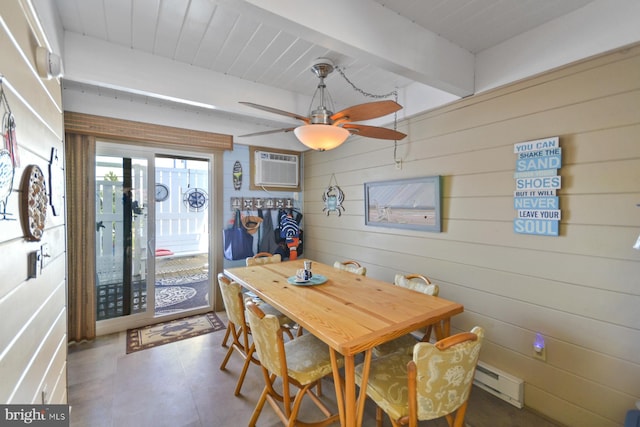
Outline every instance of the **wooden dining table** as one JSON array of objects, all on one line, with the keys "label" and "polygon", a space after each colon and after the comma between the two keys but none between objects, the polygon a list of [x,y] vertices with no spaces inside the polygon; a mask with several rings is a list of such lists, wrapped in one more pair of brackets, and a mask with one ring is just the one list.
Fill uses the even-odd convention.
[{"label": "wooden dining table", "polygon": [[[336,398],[342,427],[361,426],[366,395],[362,391],[359,401],[356,394],[355,367],[355,356],[364,353],[361,390],[365,390],[372,356],[372,349],[378,345],[432,324],[438,340],[450,335],[450,318],[464,311],[462,305],[442,298],[422,294],[387,282],[341,270],[319,262],[312,262],[312,271],[315,276],[323,276],[328,279],[322,284],[296,284],[289,281],[303,265],[304,258],[291,261],[244,267],[227,268],[223,271],[226,275],[263,299],[329,346],[332,361]],[[340,378],[336,352],[344,357],[344,377]]]}]

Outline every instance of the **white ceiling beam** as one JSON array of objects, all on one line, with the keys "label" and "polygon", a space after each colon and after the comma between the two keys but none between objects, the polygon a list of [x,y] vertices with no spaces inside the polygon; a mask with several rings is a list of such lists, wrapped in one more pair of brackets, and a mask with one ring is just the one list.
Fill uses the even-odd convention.
[{"label": "white ceiling beam", "polygon": [[551,21],[490,48],[476,54],[476,92],[481,92],[559,67],[572,62],[640,41],[640,2],[621,0],[597,0],[573,12]]},{"label": "white ceiling beam", "polygon": [[367,62],[397,74],[461,97],[474,94],[474,54],[425,29],[371,0],[324,0],[315,4],[297,0],[224,0],[225,4],[241,9],[253,6],[251,13],[257,13],[271,25],[317,44],[355,58],[362,58]]}]

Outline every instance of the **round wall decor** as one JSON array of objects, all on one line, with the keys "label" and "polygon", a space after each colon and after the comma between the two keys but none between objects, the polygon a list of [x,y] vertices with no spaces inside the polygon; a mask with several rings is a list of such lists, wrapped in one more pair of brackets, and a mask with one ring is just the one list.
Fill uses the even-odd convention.
[{"label": "round wall decor", "polygon": [[155,201],[157,202],[161,202],[167,200],[169,196],[169,188],[165,184],[159,183],[155,185]]},{"label": "round wall decor", "polygon": [[189,188],[184,194],[183,201],[185,205],[192,211],[198,212],[203,210],[207,207],[208,201],[208,196],[206,192],[202,189],[198,188]]},{"label": "round wall decor", "polygon": [[22,195],[21,217],[25,236],[28,240],[39,241],[42,237],[45,226],[48,201],[44,174],[40,168],[36,165],[30,165],[26,167],[24,174],[21,187]]}]

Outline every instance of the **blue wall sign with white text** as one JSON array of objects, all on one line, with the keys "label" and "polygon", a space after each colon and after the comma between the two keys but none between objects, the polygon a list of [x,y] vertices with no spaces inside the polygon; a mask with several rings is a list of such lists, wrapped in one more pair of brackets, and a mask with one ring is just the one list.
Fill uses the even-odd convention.
[{"label": "blue wall sign with white text", "polygon": [[521,234],[530,234],[552,236],[559,236],[559,221],[541,220],[519,219],[514,219],[514,232]]},{"label": "blue wall sign with white text", "polygon": [[514,222],[514,233],[552,236],[559,236],[559,224],[561,220],[561,211],[559,207],[559,199],[555,191],[561,188],[562,179],[558,172],[562,165],[562,149],[559,145],[559,137],[553,137],[530,141],[514,144],[514,152],[517,156],[514,177],[516,188],[514,192],[514,208],[517,212]]},{"label": "blue wall sign with white text", "polygon": [[561,167],[562,159],[562,155],[554,155],[550,156],[544,156],[526,159],[517,160],[516,165],[516,172],[531,171],[543,170],[550,169],[557,169]]},{"label": "blue wall sign with white text", "polygon": [[559,197],[514,197],[514,209],[559,209]]},{"label": "blue wall sign with white text", "polygon": [[545,177],[523,178],[516,178],[516,190],[531,189],[557,189],[561,188],[561,176],[555,176],[551,177]]},{"label": "blue wall sign with white text", "polygon": [[519,153],[531,151],[537,151],[546,149],[559,148],[559,137],[554,137],[543,139],[530,141],[514,144],[514,153]]}]

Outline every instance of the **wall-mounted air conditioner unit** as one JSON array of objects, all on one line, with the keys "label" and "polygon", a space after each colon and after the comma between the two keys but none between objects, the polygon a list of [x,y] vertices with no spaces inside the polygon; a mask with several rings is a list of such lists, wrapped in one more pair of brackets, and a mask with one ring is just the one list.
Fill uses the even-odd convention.
[{"label": "wall-mounted air conditioner unit", "polygon": [[294,154],[290,154],[262,151],[255,150],[254,155],[255,172],[254,177],[254,185],[258,186],[273,187],[297,187],[299,183],[299,156]]}]

